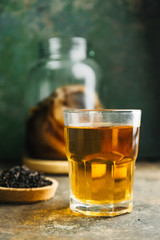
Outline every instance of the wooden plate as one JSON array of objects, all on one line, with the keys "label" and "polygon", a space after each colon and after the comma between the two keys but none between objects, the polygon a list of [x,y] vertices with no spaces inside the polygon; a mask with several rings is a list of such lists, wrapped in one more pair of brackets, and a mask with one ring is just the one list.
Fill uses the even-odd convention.
[{"label": "wooden plate", "polygon": [[27,166],[28,167],[33,170],[47,173],[58,174],[68,174],[68,161],[62,160],[46,160],[34,159],[26,157],[24,157],[23,160],[23,164]]},{"label": "wooden plate", "polygon": [[50,178],[45,178],[53,183],[51,185],[42,187],[34,188],[14,188],[0,187],[0,202],[20,203],[30,203],[35,202],[48,200],[54,196],[58,186],[58,182],[54,179]]}]

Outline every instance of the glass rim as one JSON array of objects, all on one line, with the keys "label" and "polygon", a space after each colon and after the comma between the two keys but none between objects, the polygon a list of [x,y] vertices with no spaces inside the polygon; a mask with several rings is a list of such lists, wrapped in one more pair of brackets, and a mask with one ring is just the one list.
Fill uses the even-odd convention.
[{"label": "glass rim", "polygon": [[95,113],[93,112],[97,113],[95,112],[100,113],[119,113],[117,112],[122,113],[140,113],[143,111],[140,109],[64,109],[63,112],[66,113],[87,113],[91,112]]}]

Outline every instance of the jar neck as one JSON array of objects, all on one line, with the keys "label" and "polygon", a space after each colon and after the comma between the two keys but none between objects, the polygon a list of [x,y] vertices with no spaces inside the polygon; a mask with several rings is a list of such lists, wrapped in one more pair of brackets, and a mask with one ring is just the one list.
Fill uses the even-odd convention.
[{"label": "jar neck", "polygon": [[86,40],[83,38],[73,37],[75,38],[68,39],[54,38],[50,38],[49,41],[49,58],[53,60],[62,60],[69,59],[74,61],[78,61],[82,60],[86,58]]}]

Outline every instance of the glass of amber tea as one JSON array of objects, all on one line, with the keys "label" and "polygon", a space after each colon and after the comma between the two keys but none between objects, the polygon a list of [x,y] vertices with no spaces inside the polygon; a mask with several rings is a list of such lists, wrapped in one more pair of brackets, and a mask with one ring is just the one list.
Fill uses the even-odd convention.
[{"label": "glass of amber tea", "polygon": [[86,215],[99,216],[114,216],[131,212],[133,204],[133,186],[135,162],[137,157],[138,151],[140,127],[141,115],[141,110],[65,110],[64,113],[65,137],[66,145],[66,153],[69,163],[70,193],[70,207],[73,211],[82,213]]}]

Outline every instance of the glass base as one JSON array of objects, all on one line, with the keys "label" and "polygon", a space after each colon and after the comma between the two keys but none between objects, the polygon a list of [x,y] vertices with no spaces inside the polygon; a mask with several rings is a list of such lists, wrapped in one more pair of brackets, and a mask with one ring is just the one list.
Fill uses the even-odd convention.
[{"label": "glass base", "polygon": [[104,204],[100,205],[96,204],[88,204],[83,203],[76,199],[72,197],[70,201],[70,207],[72,211],[76,212],[81,213],[88,216],[103,216],[112,217],[123,214],[128,213],[132,211],[133,204],[132,200],[113,204]]}]

